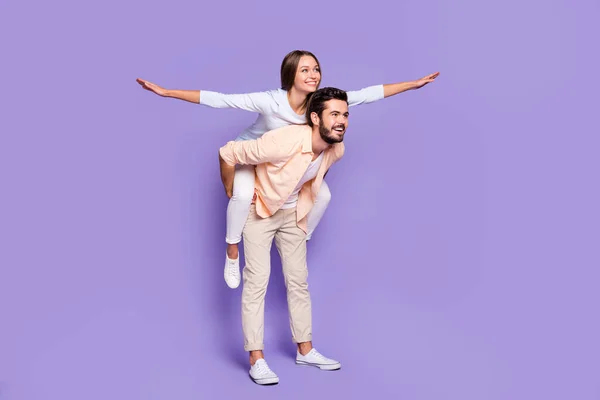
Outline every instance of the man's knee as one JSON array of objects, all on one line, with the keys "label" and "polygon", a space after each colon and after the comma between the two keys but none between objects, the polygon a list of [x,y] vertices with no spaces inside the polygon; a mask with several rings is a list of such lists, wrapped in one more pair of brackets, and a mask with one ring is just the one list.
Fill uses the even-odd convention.
[{"label": "man's knee", "polygon": [[305,268],[302,269],[294,270],[293,272],[289,272],[287,278],[287,285],[289,289],[295,288],[293,289],[308,290],[308,270]]},{"label": "man's knee", "polygon": [[254,271],[252,265],[247,264],[244,268],[243,272],[244,280],[244,289],[256,294],[257,295],[264,294],[267,288],[270,276],[270,267],[262,268],[266,271],[259,271],[261,272]]}]

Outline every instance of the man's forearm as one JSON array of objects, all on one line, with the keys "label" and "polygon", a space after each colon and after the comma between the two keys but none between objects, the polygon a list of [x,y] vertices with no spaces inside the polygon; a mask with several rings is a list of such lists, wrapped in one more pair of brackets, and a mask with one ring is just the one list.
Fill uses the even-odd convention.
[{"label": "man's forearm", "polygon": [[231,198],[233,193],[233,183],[235,171],[235,166],[230,165],[225,162],[219,152],[219,157],[221,176],[222,182],[224,186],[225,191],[228,197]]}]

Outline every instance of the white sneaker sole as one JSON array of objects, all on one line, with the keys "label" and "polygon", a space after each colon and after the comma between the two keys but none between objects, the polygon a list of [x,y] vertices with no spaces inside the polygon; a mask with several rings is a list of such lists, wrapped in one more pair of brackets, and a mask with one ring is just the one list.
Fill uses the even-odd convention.
[{"label": "white sneaker sole", "polygon": [[332,371],[341,369],[341,363],[331,364],[322,364],[310,363],[298,360],[296,360],[296,364],[300,365],[317,367],[322,370]]},{"label": "white sneaker sole", "polygon": [[279,383],[279,379],[278,377],[270,378],[260,378],[256,379],[251,376],[253,375],[249,375],[252,380],[257,384],[262,385],[274,385]]}]

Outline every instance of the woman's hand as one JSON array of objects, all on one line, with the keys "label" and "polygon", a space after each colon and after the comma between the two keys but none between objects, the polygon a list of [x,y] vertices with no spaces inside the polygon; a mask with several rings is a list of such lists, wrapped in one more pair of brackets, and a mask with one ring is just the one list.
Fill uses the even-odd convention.
[{"label": "woman's hand", "polygon": [[138,78],[136,80],[143,88],[156,94],[160,96],[165,97],[167,93],[167,90],[155,84],[145,80]]},{"label": "woman's hand", "polygon": [[415,81],[414,80],[415,85],[415,89],[421,88],[429,83],[433,82],[439,75],[441,73],[438,72],[431,74],[419,79]]}]

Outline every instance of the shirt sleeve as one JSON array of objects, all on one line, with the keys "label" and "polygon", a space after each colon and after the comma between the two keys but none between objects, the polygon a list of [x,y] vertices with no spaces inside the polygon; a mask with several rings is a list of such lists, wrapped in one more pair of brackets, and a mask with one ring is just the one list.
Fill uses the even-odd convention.
[{"label": "shirt sleeve", "polygon": [[226,163],[232,166],[237,164],[248,165],[256,165],[269,162],[274,163],[289,158],[297,147],[298,143],[290,139],[286,131],[296,128],[293,126],[286,126],[266,133],[256,140],[231,141],[219,149],[220,156]]},{"label": "shirt sleeve", "polygon": [[265,114],[272,112],[276,106],[276,103],[271,92],[258,92],[242,94],[225,94],[213,91],[201,90],[200,95],[200,104],[214,108],[233,108]]},{"label": "shirt sleeve", "polygon": [[347,91],[348,98],[348,102],[349,106],[372,103],[373,102],[380,100],[384,98],[384,90],[383,85],[373,85],[375,86],[370,86],[357,91]]}]

